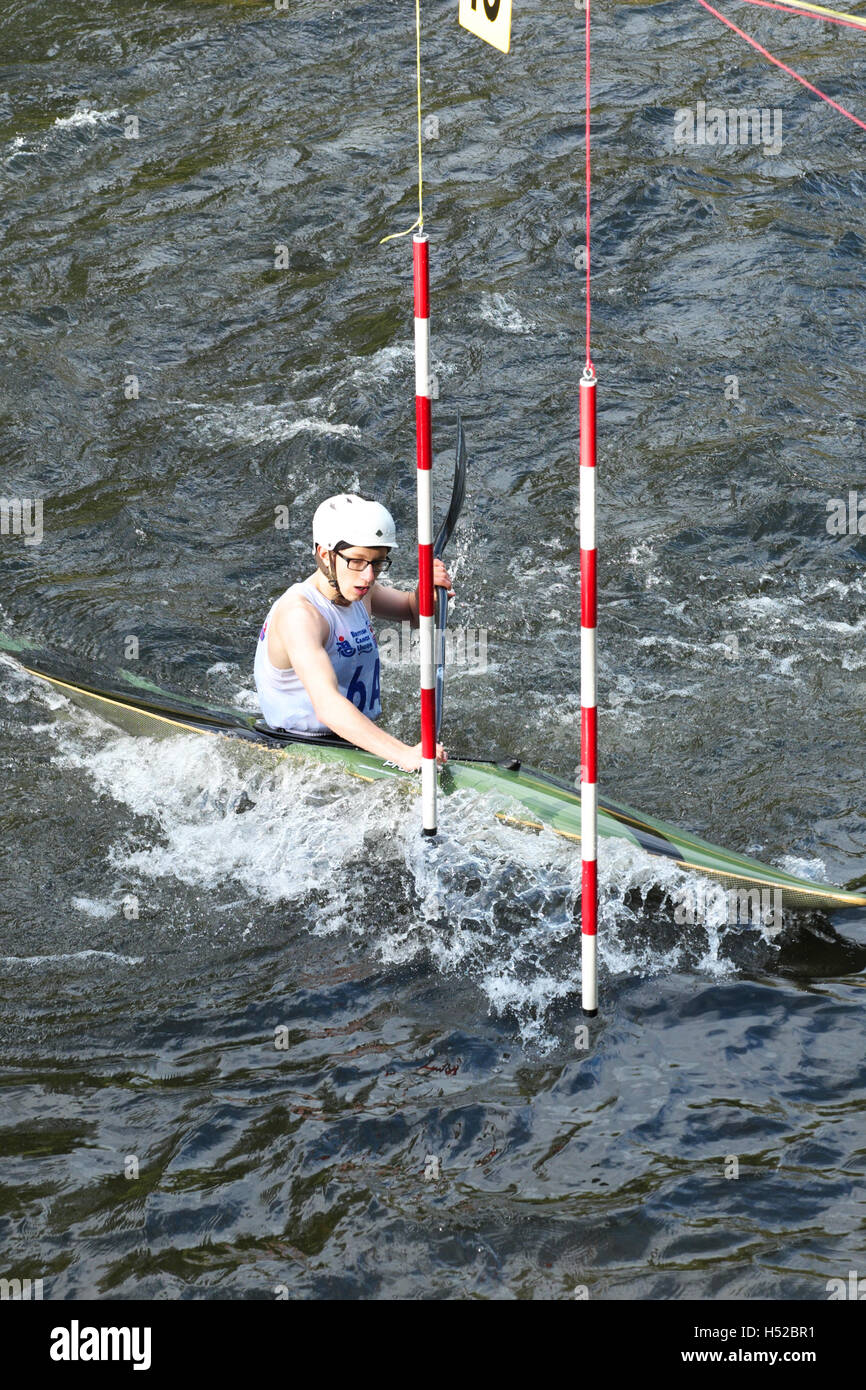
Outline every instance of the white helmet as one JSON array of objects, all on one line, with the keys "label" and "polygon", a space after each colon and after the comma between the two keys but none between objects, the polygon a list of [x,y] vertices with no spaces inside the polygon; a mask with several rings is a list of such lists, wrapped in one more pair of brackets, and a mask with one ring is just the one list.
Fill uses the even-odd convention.
[{"label": "white helmet", "polygon": [[364,499],[354,494],[342,494],[327,499],[318,506],[313,519],[313,542],[331,551],[341,542],[355,546],[396,548],[396,532],[394,520],[389,511],[379,503]]}]

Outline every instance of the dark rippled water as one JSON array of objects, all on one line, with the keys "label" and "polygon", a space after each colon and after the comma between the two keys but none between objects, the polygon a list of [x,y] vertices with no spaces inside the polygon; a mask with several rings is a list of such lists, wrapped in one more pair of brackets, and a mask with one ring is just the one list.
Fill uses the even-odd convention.
[{"label": "dark rippled water", "polygon": [[[864,917],[790,920],[783,934],[673,924],[670,878],[648,861],[602,859],[601,1017],[579,1046],[578,866],[567,846],[495,825],[471,801],[448,800],[438,846],[425,855],[401,796],[188,737],[149,743],[111,729],[5,663],[0,668],[2,740],[2,1250],[6,1276],[44,1278],[46,1297],[459,1297],[825,1299],[827,1279],[866,1267]],[[0,541],[0,628],[101,670],[118,666],[136,637],[139,673],[188,694],[251,705],[254,637],[272,596],[309,569],[309,517],[321,496],[355,486],[387,501],[410,539],[414,507],[410,252],[406,240],[379,244],[415,217],[412,6],[67,3],[62,10],[17,0],[0,17],[0,278],[2,494],[45,499],[43,543]],[[863,183],[861,135],[689,5],[605,8],[595,23],[595,347],[601,416],[601,780],[609,793],[763,859],[839,883],[864,873],[864,537],[827,534],[827,501],[865,487]],[[425,177],[432,264],[438,506],[445,507],[456,407],[464,412],[473,464],[466,508],[450,559],[460,597],[452,621],[487,633],[488,671],[455,665],[449,680],[445,740],[455,752],[501,747],[569,777],[578,758],[576,390],[582,357],[581,15],[567,5],[519,4],[508,60],[459,31],[452,2],[424,8]],[[864,75],[862,36],[751,10],[744,27],[856,112]],[[782,150],[674,146],[674,111],[698,102],[781,109]],[[388,666],[386,725],[414,740],[416,667]],[[400,554],[397,582],[411,583],[411,543]]]}]

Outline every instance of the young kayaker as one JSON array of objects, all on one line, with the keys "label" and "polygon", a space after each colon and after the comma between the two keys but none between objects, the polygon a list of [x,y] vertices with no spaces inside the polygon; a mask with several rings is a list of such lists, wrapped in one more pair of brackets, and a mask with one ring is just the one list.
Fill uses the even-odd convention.
[{"label": "young kayaker", "polygon": [[[411,747],[375,724],[381,713],[379,653],[369,617],[373,615],[418,627],[418,594],[378,584],[377,579],[390,565],[390,552],[397,547],[394,519],[384,506],[348,493],[327,499],[317,508],[312,525],[317,570],[303,582],[290,587],[272,606],[259,635],[254,673],[264,720],[273,727],[312,735],[332,733],[411,772],[421,767],[421,743]],[[434,583],[453,595],[451,580],[441,560],[434,559]],[[448,758],[442,745],[437,745],[437,759],[443,764]]]}]

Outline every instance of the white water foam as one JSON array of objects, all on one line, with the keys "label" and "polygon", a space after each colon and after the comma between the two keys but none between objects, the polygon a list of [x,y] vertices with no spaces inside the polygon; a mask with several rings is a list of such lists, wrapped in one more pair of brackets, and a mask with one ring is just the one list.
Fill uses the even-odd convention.
[{"label": "white water foam", "polygon": [[53,129],[95,127],[117,119],[121,114],[119,109],[114,109],[103,111],[85,102],[81,102],[69,116],[55,118]]},{"label": "white water foam", "polygon": [[[67,699],[46,682],[33,677],[26,672],[17,660],[5,653],[0,653],[0,668],[3,678],[0,688],[0,695],[9,704],[17,704],[33,698],[52,712],[68,706]],[[49,727],[53,730],[56,726],[53,722]]]},{"label": "white water foam", "polygon": [[70,904],[78,911],[94,919],[105,919],[115,916],[119,908],[113,903],[82,897],[73,897]]},{"label": "white water foam", "polygon": [[[293,404],[272,405],[262,404],[222,405],[176,401],[194,413],[193,421],[199,428],[204,439],[240,439],[253,444],[286,442],[302,432],[343,438],[360,439],[363,433],[357,426],[333,421],[312,415],[296,415]],[[312,400],[305,403],[306,407],[317,404]]]},{"label": "white water foam", "polygon": [[481,297],[479,314],[482,319],[501,331],[513,334],[531,334],[537,326],[533,321],[524,318],[518,309],[508,304],[502,293],[484,293]]},{"label": "white water foam", "polygon": [[780,858],[779,866],[784,872],[799,877],[807,878],[818,883],[830,883],[825,862],[817,857],[808,858],[795,855],[787,855]]},{"label": "white water foam", "polygon": [[[397,372],[410,373],[414,376],[414,346],[407,343],[384,346],[369,356],[353,359],[359,363],[352,371],[351,379],[356,382],[374,382],[388,379]],[[435,371],[435,367],[431,362],[431,367]]]},{"label": "white water foam", "polygon": [[19,134],[13,137],[7,148],[7,158],[19,153],[34,153],[47,149],[55,133],[73,129],[96,129],[119,119],[122,113],[119,109],[102,110],[86,102],[80,102],[68,116],[57,117],[47,131],[38,136],[26,136]]},{"label": "white water foam", "polygon": [[261,714],[261,709],[258,694],[255,688],[242,688],[234,692],[231,698],[233,705],[239,709],[259,715]]},{"label": "white water foam", "polygon": [[[403,782],[369,785],[348,777],[342,769],[193,735],[151,740],[118,734],[106,740],[104,724],[99,743],[67,741],[54,765],[85,770],[97,789],[154,825],[146,846],[117,838],[108,861],[124,879],[173,880],[206,893],[233,880],[253,903],[296,905],[313,935],[350,934],[363,940],[365,950],[387,965],[426,958],[439,974],[472,981],[492,1014],[513,1018],[524,1041],[543,1048],[552,1043],[548,1016],[558,1002],[578,999],[580,966],[580,859],[576,847],[547,830],[532,835],[496,820],[487,801],[463,789],[440,801],[440,835],[431,843],[418,834],[417,789]],[[645,896],[653,890],[673,899],[691,879],[670,862],[652,858],[626,841],[600,842],[600,969],[609,976],[655,975],[687,968],[714,977],[737,972],[723,954],[724,926],[711,922],[681,931],[672,945],[659,950]],[[627,894],[637,892],[638,903],[629,905]],[[393,901],[408,891],[405,907]]]},{"label": "white water foam", "polygon": [[21,966],[42,966],[60,964],[84,964],[96,960],[106,960],[127,965],[138,965],[144,963],[144,957],[125,956],[111,951],[89,949],[76,952],[20,957],[14,956],[0,957],[0,966],[10,967]]}]

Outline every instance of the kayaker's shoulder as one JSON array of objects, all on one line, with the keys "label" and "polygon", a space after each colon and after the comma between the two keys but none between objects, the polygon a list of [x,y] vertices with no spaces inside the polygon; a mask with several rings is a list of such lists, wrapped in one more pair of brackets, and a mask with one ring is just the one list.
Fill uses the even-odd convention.
[{"label": "kayaker's shoulder", "polygon": [[289,586],[279,598],[274,605],[275,610],[285,611],[298,606],[303,605],[315,611],[315,606],[310,599],[307,587],[308,581],[302,581]]},{"label": "kayaker's shoulder", "polygon": [[311,599],[305,581],[293,585],[287,590],[276,603],[274,611],[275,619],[279,622],[291,622],[301,615],[314,617],[320,628],[327,629],[328,623],[319,609]]}]

